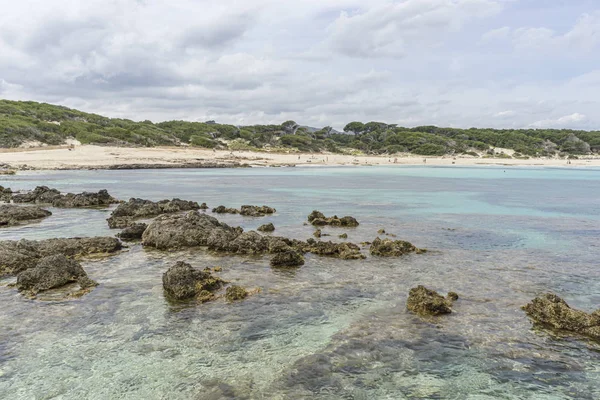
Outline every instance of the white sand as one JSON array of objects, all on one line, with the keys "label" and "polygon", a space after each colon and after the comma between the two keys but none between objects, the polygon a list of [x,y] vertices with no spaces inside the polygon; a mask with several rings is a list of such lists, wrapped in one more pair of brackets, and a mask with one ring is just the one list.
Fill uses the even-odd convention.
[{"label": "white sand", "polygon": [[208,162],[227,163],[235,162],[248,164],[252,166],[303,165],[311,166],[326,165],[334,166],[343,165],[451,165],[463,166],[478,165],[533,166],[558,166],[563,167],[600,166],[600,157],[590,157],[572,160],[570,165],[563,159],[532,158],[525,160],[517,159],[479,158],[467,156],[426,157],[410,155],[394,157],[384,156],[356,156],[333,154],[307,154],[291,153],[287,154],[277,153],[238,151],[214,151],[207,149],[170,147],[138,148],[109,147],[82,145],[70,150],[66,147],[26,149],[8,149],[0,150],[0,163],[6,163],[15,168],[27,165],[36,169],[65,169],[100,168],[123,164],[172,164]]}]

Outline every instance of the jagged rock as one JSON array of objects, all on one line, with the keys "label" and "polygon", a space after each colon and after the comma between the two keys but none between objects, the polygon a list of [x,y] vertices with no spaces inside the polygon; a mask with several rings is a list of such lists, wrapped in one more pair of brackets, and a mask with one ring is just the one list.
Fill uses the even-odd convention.
[{"label": "jagged rock", "polygon": [[314,210],[308,217],[308,221],[314,226],[327,226],[325,225],[340,227],[355,227],[359,225],[358,221],[353,217],[347,216],[340,218],[335,215],[332,217],[327,217],[322,213],[316,210]]},{"label": "jagged rock", "polygon": [[600,309],[590,314],[570,307],[563,299],[554,294],[547,293],[532,300],[533,301],[522,308],[528,316],[537,323],[555,329],[573,332],[591,337],[600,341]]},{"label": "jagged rock", "polygon": [[10,202],[12,198],[13,194],[12,190],[9,188],[4,188],[4,187],[0,185],[0,202]]},{"label": "jagged rock", "polygon": [[77,282],[83,290],[97,285],[97,283],[89,278],[84,270],[78,262],[59,254],[42,258],[35,266],[20,273],[17,277],[17,281],[16,286],[19,291],[26,291],[30,294],[34,295],[42,291],[60,287],[70,283]]},{"label": "jagged rock", "polygon": [[184,211],[198,210],[202,207],[196,202],[183,200],[175,198],[171,200],[162,200],[157,202],[136,198],[131,198],[128,202],[122,203],[113,211],[107,220],[110,228],[124,228],[130,225],[134,219],[149,218],[164,214],[171,214]]},{"label": "jagged rock", "polygon": [[142,238],[143,232],[147,229],[147,224],[143,223],[134,223],[121,231],[117,236],[122,240],[127,241],[138,240]]},{"label": "jagged rock", "polygon": [[223,214],[227,213],[230,214],[239,214],[240,211],[234,208],[228,208],[222,205],[212,209],[213,214],[214,213]]},{"label": "jagged rock", "polygon": [[372,243],[370,247],[370,251],[371,255],[383,257],[396,257],[413,252],[415,252],[418,254],[424,252],[425,250],[416,248],[415,246],[408,242],[399,240],[395,241],[386,238],[382,240],[380,238],[376,238]]},{"label": "jagged rock", "polygon": [[[192,211],[184,215],[164,215],[157,218],[149,224],[142,237],[143,245],[157,248],[162,250],[209,245],[209,237],[218,235],[222,236],[221,240],[231,240],[238,236],[243,231],[242,228],[233,228],[225,224],[220,222],[215,218],[206,214]],[[220,242],[213,237],[211,244],[217,248],[221,247]]]},{"label": "jagged rock", "polygon": [[70,257],[76,257],[94,255],[107,255],[121,250],[122,244],[118,239],[110,237],[94,237],[88,238],[48,239],[49,240],[33,241],[23,239],[19,241],[0,241],[0,277],[10,275],[15,275],[23,271],[34,267],[41,258],[53,255],[64,255]]},{"label": "jagged rock", "polygon": [[275,227],[272,223],[268,223],[268,224],[261,225],[257,230],[263,232],[273,232],[275,231]]},{"label": "jagged rock", "polygon": [[240,210],[240,214],[244,216],[261,217],[266,215],[275,213],[276,209],[265,205],[261,206],[246,205],[242,205]]},{"label": "jagged rock", "polygon": [[[222,240],[227,237],[227,234],[219,233],[211,236],[208,242],[208,246],[210,250],[230,253],[243,254],[263,254],[268,252],[269,246],[269,240],[263,236],[254,231],[247,232],[244,232],[234,237],[234,239]],[[215,236],[219,238],[219,240],[214,240]]]},{"label": "jagged rock", "polygon": [[55,200],[61,197],[61,193],[56,189],[52,189],[46,186],[38,186],[32,191],[24,193],[13,194],[12,199],[15,203],[37,203],[52,204],[54,200]]},{"label": "jagged rock", "polygon": [[443,297],[435,291],[428,289],[421,285],[410,290],[407,305],[408,310],[420,315],[438,315],[451,313],[452,299]]},{"label": "jagged rock", "polygon": [[19,206],[11,204],[2,204],[0,207],[0,227],[18,225],[42,219],[53,214],[49,211],[36,206]]},{"label": "jagged rock", "polygon": [[346,239],[348,238],[348,234],[346,233],[342,234],[338,236],[340,239]]},{"label": "jagged rock", "polygon": [[205,202],[203,202],[200,206],[200,208],[198,209],[205,210],[209,208]]},{"label": "jagged rock", "polygon": [[281,252],[275,255],[270,261],[270,265],[273,267],[296,267],[304,265],[305,261],[303,255],[299,252],[295,250],[288,250],[290,251]]},{"label": "jagged rock", "polygon": [[225,296],[228,301],[234,301],[241,300],[247,297],[248,296],[248,292],[243,287],[235,285],[232,285],[226,289],[226,293]]},{"label": "jagged rock", "polygon": [[352,243],[318,242],[313,239],[309,239],[305,244],[297,246],[304,252],[308,252],[322,256],[326,256],[349,260],[352,259],[362,259],[367,258],[360,252],[360,248],[356,245]]},{"label": "jagged rock", "polygon": [[211,300],[214,296],[213,292],[221,288],[225,282],[218,277],[214,277],[208,272],[194,269],[190,264],[180,261],[168,269],[163,275],[163,286],[165,294],[170,298],[176,300],[182,300],[196,298],[202,301]]},{"label": "jagged rock", "polygon": [[56,189],[52,189],[45,186],[38,186],[33,191],[26,193],[13,195],[12,200],[16,203],[26,203],[51,204],[55,207],[70,208],[95,207],[103,207],[118,203],[118,200],[109,195],[107,190],[101,190],[97,193],[85,192],[77,194],[68,193],[63,195]]}]

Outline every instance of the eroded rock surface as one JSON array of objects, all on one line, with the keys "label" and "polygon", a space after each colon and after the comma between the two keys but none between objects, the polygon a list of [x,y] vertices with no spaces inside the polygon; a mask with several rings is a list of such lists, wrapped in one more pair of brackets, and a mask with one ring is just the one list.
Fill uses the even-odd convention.
[{"label": "eroded rock surface", "polygon": [[327,217],[319,211],[315,210],[308,216],[308,221],[314,226],[325,226],[327,225],[337,227],[355,227],[359,225],[358,221],[353,217],[349,216],[345,216],[340,218],[336,215],[332,217]]},{"label": "eroded rock surface", "polygon": [[218,277],[213,276],[210,272],[192,268],[190,264],[180,261],[168,269],[163,275],[163,285],[164,291],[168,298],[175,300],[197,299],[203,301],[207,301],[214,298],[214,292],[221,288],[225,282]]},{"label": "eroded rock surface", "polygon": [[41,208],[37,206],[20,206],[12,204],[0,204],[0,227],[7,226],[14,226],[36,221],[52,215],[50,211]]},{"label": "eroded rock surface", "polygon": [[117,235],[121,240],[126,241],[141,240],[143,234],[147,227],[147,224],[143,223],[133,223],[124,229]]},{"label": "eroded rock surface", "polygon": [[298,267],[304,265],[305,261],[303,255],[299,251],[293,250],[288,250],[288,251],[277,253],[270,261],[270,265],[273,267]]},{"label": "eroded rock surface", "polygon": [[236,301],[245,299],[249,294],[247,290],[244,288],[240,286],[236,285],[232,285],[226,289],[226,293],[225,296],[228,301]]},{"label": "eroded rock surface", "polygon": [[70,208],[97,207],[105,207],[119,202],[110,195],[107,190],[101,190],[97,193],[91,192],[85,192],[77,194],[70,193],[62,194],[56,189],[50,188],[46,186],[38,186],[32,191],[25,193],[12,194],[12,200],[16,203],[25,203],[50,204],[55,207]]},{"label": "eroded rock surface", "polygon": [[437,293],[436,291],[428,289],[421,285],[410,290],[407,302],[407,309],[415,313],[423,316],[432,315],[448,314],[452,312],[453,299],[457,299],[458,295],[454,292],[450,292],[449,296],[445,297]]},{"label": "eroded rock surface", "polygon": [[6,188],[0,185],[0,202],[10,202],[12,198],[13,193],[11,189],[10,188]]},{"label": "eroded rock surface", "polygon": [[256,229],[259,230],[257,231],[269,233],[275,231],[275,227],[272,222],[267,224],[262,225]]},{"label": "eroded rock surface", "polygon": [[382,240],[380,238],[376,238],[371,244],[370,249],[370,253],[373,255],[383,257],[396,257],[404,255],[412,252],[416,252],[418,254],[425,252],[425,249],[419,249],[412,244],[408,242],[400,240],[395,241],[387,238]]},{"label": "eroded rock surface", "polygon": [[125,202],[120,204],[111,214],[107,220],[110,228],[124,228],[132,224],[135,219],[150,218],[165,214],[171,214],[184,211],[197,210],[202,207],[196,202],[183,200],[175,198],[171,200],[164,200],[156,202],[150,200],[146,200],[138,198],[132,198]]},{"label": "eroded rock surface", "polygon": [[213,213],[224,214],[224,213],[233,214],[239,214],[245,216],[256,217],[260,217],[271,214],[275,213],[276,211],[274,208],[267,206],[242,205],[240,209],[230,208],[220,205],[212,210]]}]

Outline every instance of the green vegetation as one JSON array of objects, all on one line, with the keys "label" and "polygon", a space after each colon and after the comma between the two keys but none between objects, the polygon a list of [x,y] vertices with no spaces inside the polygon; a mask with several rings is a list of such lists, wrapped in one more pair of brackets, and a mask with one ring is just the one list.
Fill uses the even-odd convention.
[{"label": "green vegetation", "polygon": [[67,139],[74,138],[85,144],[99,144],[121,146],[151,146],[166,145],[175,146],[188,145],[202,147],[234,150],[324,152],[355,154],[381,154],[410,153],[428,156],[453,155],[462,154],[477,156],[511,158],[506,154],[492,151],[497,147],[515,150],[515,158],[559,155],[565,157],[600,153],[600,131],[589,131],[542,129],[462,129],[427,126],[408,128],[377,122],[351,122],[344,127],[345,134],[337,132],[328,126],[317,130],[301,126],[292,120],[278,125],[238,126],[208,122],[167,121],[155,124],[149,121],[137,122],[124,119],[110,118],[43,103],[0,100],[0,147],[17,147],[25,142],[36,141],[50,145],[64,144]]}]

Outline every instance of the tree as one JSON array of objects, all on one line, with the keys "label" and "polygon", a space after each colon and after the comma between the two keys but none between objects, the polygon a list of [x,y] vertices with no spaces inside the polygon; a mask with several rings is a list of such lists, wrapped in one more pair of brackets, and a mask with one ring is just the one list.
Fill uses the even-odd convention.
[{"label": "tree", "polygon": [[356,122],[351,122],[347,124],[344,128],[344,132],[351,132],[355,134],[355,135],[359,135],[365,131],[365,126],[363,123],[355,121]]}]

